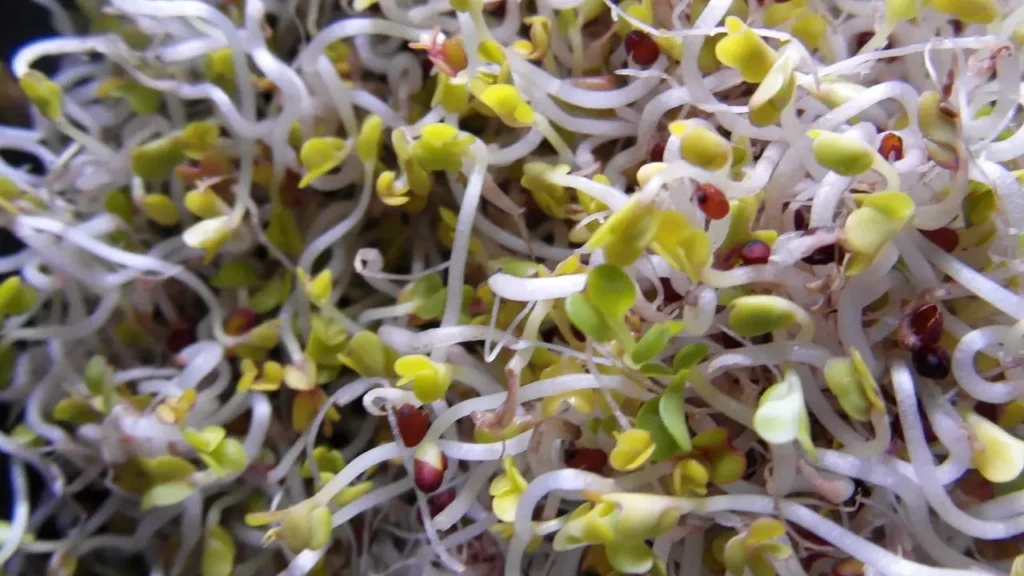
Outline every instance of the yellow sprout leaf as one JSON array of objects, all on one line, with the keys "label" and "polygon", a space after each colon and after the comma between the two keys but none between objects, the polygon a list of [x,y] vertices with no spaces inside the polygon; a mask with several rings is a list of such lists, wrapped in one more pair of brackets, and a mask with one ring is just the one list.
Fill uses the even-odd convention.
[{"label": "yellow sprout leaf", "polygon": [[670,133],[681,138],[680,153],[684,161],[709,171],[716,171],[726,166],[730,159],[732,148],[731,143],[716,132],[696,122],[688,121],[674,121],[669,126]]},{"label": "yellow sprout leaf", "polygon": [[19,85],[31,102],[40,112],[43,116],[52,121],[62,117],[63,92],[61,88],[42,73],[34,70],[28,70],[19,80]]},{"label": "yellow sprout leaf", "polygon": [[849,265],[846,270],[847,275],[854,275],[866,269],[874,258],[906,224],[914,214],[914,204],[912,199],[902,192],[889,191],[858,195],[854,199],[862,206],[849,215],[844,226],[845,244],[853,252],[864,257],[854,265]]},{"label": "yellow sprout leaf", "polygon": [[140,205],[140,209],[147,218],[163,226],[172,226],[178,223],[180,219],[180,213],[177,206],[170,197],[164,194],[148,194],[143,197]]},{"label": "yellow sprout leaf", "polygon": [[1000,15],[999,3],[994,0],[932,0],[931,4],[938,11],[958,19],[968,24],[989,24],[995,21]]},{"label": "yellow sprout leaf", "polygon": [[233,231],[234,227],[229,216],[221,216],[219,217],[202,220],[185,230],[182,235],[183,242],[190,247],[201,249],[206,252],[207,260],[210,260],[222,244],[228,240]]},{"label": "yellow sprout leaf", "polygon": [[333,275],[329,269],[325,269],[311,279],[304,270],[298,269],[297,273],[305,294],[309,300],[318,306],[322,306],[326,304],[330,296],[333,285]]},{"label": "yellow sprout leaf", "polygon": [[519,92],[514,86],[507,84],[495,84],[485,89],[479,96],[479,100],[489,107],[507,126],[520,128],[529,126],[533,123],[534,114],[533,110],[523,99]]},{"label": "yellow sprout leaf", "polygon": [[746,82],[760,83],[765,77],[775,62],[777,56],[774,50],[762,39],[738,18],[731,16],[724,21],[728,32],[727,37],[718,42],[715,48],[715,54],[719,61],[731,68],[738,70]]},{"label": "yellow sprout leaf", "polygon": [[504,473],[493,479],[489,488],[489,494],[493,497],[492,504],[492,509],[496,517],[503,522],[514,522],[519,498],[528,485],[525,479],[516,467],[513,458],[506,456],[502,462]]},{"label": "yellow sprout leaf", "polygon": [[378,115],[371,115],[364,120],[355,144],[357,155],[364,164],[372,164],[379,155],[383,129],[383,121]]},{"label": "yellow sprout leaf", "polygon": [[875,149],[861,140],[832,132],[813,130],[807,133],[813,139],[812,152],[818,162],[827,168],[843,176],[856,176],[865,172],[871,168],[875,158]]},{"label": "yellow sprout leaf", "polygon": [[645,430],[634,428],[616,435],[616,444],[609,456],[609,462],[615,470],[628,472],[635,470],[643,466],[653,452],[656,446],[651,434]]},{"label": "yellow sprout leaf", "polygon": [[300,152],[300,161],[303,167],[307,170],[307,174],[300,180],[299,187],[304,188],[318,178],[326,174],[340,165],[349,154],[351,147],[346,140],[334,137],[325,137],[321,138],[312,138],[304,143]]},{"label": "yellow sprout leaf", "polygon": [[964,415],[965,420],[972,430],[978,442],[982,448],[974,451],[973,456],[974,465],[986,480],[997,483],[1008,482],[1018,477],[1024,469],[1024,442],[985,418],[972,411],[968,411]]},{"label": "yellow sprout leaf", "polygon": [[201,218],[212,218],[224,215],[230,211],[230,207],[212,190],[208,188],[201,188],[189,192],[185,195],[184,204],[187,210],[193,214]]}]

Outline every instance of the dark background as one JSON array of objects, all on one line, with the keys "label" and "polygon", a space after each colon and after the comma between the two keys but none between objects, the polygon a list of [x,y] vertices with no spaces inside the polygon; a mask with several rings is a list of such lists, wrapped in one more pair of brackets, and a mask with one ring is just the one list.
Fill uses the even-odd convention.
[{"label": "dark background", "polygon": [[[0,0],[0,65],[7,73],[12,58],[19,47],[35,39],[55,35],[50,23],[49,12],[30,0]],[[5,454],[0,453],[0,518],[9,519],[11,514],[8,463]],[[0,256],[18,251],[23,245],[7,228],[4,221],[0,221]],[[12,413],[11,406],[0,404],[0,430],[9,431],[19,420],[17,413]],[[42,487],[42,480],[31,468],[27,467],[33,501],[38,501]],[[0,156],[11,165],[32,164],[30,159],[9,151],[0,150]],[[11,105],[8,100],[0,100],[0,116],[9,122],[16,118],[24,118],[23,114],[5,108]],[[59,536],[49,523],[41,528],[40,536],[45,537]],[[0,77],[10,83],[10,76],[5,73]],[[72,5],[74,1],[61,1],[66,5]],[[0,275],[1,281],[8,275]]]},{"label": "dark background", "polygon": [[[0,0],[0,60],[5,69],[9,71],[9,64],[17,49],[24,44],[34,39],[49,36],[54,34],[50,21],[48,11],[29,0]],[[11,253],[20,248],[20,244],[5,227],[0,227],[0,255]],[[0,151],[0,155],[9,163],[17,165],[22,158],[5,151]],[[3,118],[12,118],[21,116],[17,114],[0,114]],[[8,106],[8,102],[0,101],[0,106]]]},{"label": "dark background", "polygon": [[47,11],[30,0],[0,0],[0,15],[0,58],[7,66],[17,47],[32,39],[53,34]]}]

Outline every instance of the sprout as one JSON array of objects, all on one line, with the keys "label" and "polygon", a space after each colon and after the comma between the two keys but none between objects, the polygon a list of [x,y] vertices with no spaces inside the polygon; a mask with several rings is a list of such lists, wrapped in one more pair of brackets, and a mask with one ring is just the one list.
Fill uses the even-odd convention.
[{"label": "sprout", "polygon": [[669,125],[669,130],[672,135],[680,137],[682,141],[680,151],[683,159],[692,164],[710,171],[718,170],[726,166],[731,159],[732,146],[726,139],[698,123],[691,121],[676,121]]},{"label": "sprout", "polygon": [[43,116],[52,121],[56,121],[63,116],[63,99],[64,95],[62,89],[45,75],[35,70],[28,70],[19,80],[19,85],[31,102],[40,112]]},{"label": "sprout", "polygon": [[533,109],[525,102],[514,86],[506,84],[496,84],[488,87],[479,95],[478,99],[494,112],[506,125],[514,128],[530,126],[534,118]]},{"label": "sprout", "polygon": [[651,433],[642,429],[630,429],[616,435],[615,447],[609,455],[609,462],[614,469],[622,471],[632,471],[644,465],[654,452],[657,446]]},{"label": "sprout", "polygon": [[301,268],[298,272],[299,279],[307,298],[313,303],[318,306],[326,306],[332,290],[333,280],[331,271],[326,269],[317,274],[317,276],[311,279]]},{"label": "sprout", "polygon": [[204,545],[201,560],[201,576],[230,576],[234,568],[237,549],[233,538],[227,530],[219,525],[214,525],[207,528],[204,537]]},{"label": "sprout", "polygon": [[850,348],[850,358],[838,357],[830,359],[824,367],[825,379],[829,389],[836,397],[845,413],[851,418],[858,421],[869,421],[871,410],[885,411],[885,405],[881,398],[879,389],[875,380],[860,354],[855,348]]},{"label": "sprout", "polygon": [[513,522],[515,518],[515,512],[521,495],[527,486],[527,482],[515,465],[514,459],[507,456],[501,461],[504,473],[494,478],[489,487],[489,494],[493,497],[491,507],[496,517],[503,522]]},{"label": "sprout", "polygon": [[183,481],[169,481],[163,483],[157,484],[146,491],[143,495],[140,503],[140,507],[145,510],[176,505],[183,501],[194,493],[197,488],[189,482]]},{"label": "sprout", "polygon": [[776,123],[779,119],[783,110],[787,107],[792,100],[796,90],[796,78],[794,73],[799,57],[797,53],[792,51],[788,51],[777,59],[752,96],[749,102],[751,123],[757,126],[766,126]]},{"label": "sprout", "polygon": [[998,18],[1000,11],[998,3],[988,0],[971,0],[967,2],[953,2],[949,0],[934,0],[933,6],[938,11],[956,18],[968,24],[978,23],[983,24],[989,24]]},{"label": "sprout", "polygon": [[0,225],[13,237],[0,261],[0,403],[10,422],[0,439],[11,510],[0,522],[0,563],[7,574],[103,574],[127,561],[133,572],[245,576],[411,572],[675,574],[678,570],[760,576],[791,572],[931,576],[1021,571],[989,545],[1021,535],[1021,520],[1024,316],[1021,288],[1024,122],[1019,104],[1024,10],[996,0],[773,1],[554,0],[546,3],[484,0],[231,1],[39,0],[60,35],[35,39],[12,55],[9,79],[0,71]]},{"label": "sprout", "polygon": [[826,167],[844,176],[855,176],[863,173],[870,169],[874,162],[873,148],[854,138],[832,133],[817,131],[813,131],[808,134],[813,140],[812,151],[817,161]]},{"label": "sprout", "polygon": [[441,399],[444,395],[451,383],[450,369],[442,364],[431,361],[428,357],[421,355],[409,355],[397,359],[394,363],[394,370],[400,378],[398,382],[399,386],[412,383],[414,393],[419,401],[427,403]]},{"label": "sprout", "polygon": [[300,188],[307,187],[314,181],[341,165],[351,151],[352,147],[348,141],[340,138],[330,137],[313,138],[303,143],[300,153],[300,160],[307,173],[298,184]]},{"label": "sprout", "polygon": [[31,286],[25,285],[20,276],[12,276],[0,283],[0,317],[5,316],[17,316],[27,313],[34,308],[38,299],[37,293]]},{"label": "sprout", "polygon": [[188,429],[184,430],[184,437],[186,441],[196,452],[198,457],[218,476],[239,472],[244,469],[247,464],[247,457],[241,442],[235,439],[226,437],[226,432],[222,427],[212,426],[199,431]]},{"label": "sprout", "polygon": [[147,180],[159,180],[168,177],[175,167],[186,160],[185,150],[178,138],[168,136],[148,142],[132,151],[131,156],[131,165],[133,173]]},{"label": "sprout", "polygon": [[456,172],[461,169],[462,157],[467,151],[474,138],[461,132],[446,124],[431,124],[422,128],[420,137],[411,147],[411,158],[424,169],[430,171],[439,171]]},{"label": "sprout", "polygon": [[636,260],[656,235],[658,211],[652,203],[644,201],[638,197],[634,197],[624,206],[613,214],[598,230],[593,233],[584,248],[588,250],[602,249],[607,263],[620,266],[627,266]]},{"label": "sprout", "polygon": [[792,370],[787,370],[783,380],[771,386],[762,394],[753,418],[753,428],[761,438],[770,444],[786,444],[798,439],[807,452],[814,455],[815,449],[810,437],[810,423],[805,404],[800,377]]},{"label": "sprout", "polygon": [[753,83],[759,83],[763,81],[777,60],[777,54],[758,35],[744,24],[742,20],[734,16],[728,16],[725,21],[727,36],[715,45],[715,55],[723,64],[739,71],[745,81]]},{"label": "sprout", "polygon": [[208,219],[226,215],[230,212],[230,208],[211,188],[202,188],[190,191],[185,195],[184,204],[187,210],[196,216],[204,219]]},{"label": "sprout", "polygon": [[963,415],[965,421],[972,431],[979,445],[973,450],[973,464],[987,481],[998,483],[1008,482],[1018,477],[1024,469],[1024,442],[1010,434],[992,422],[972,411],[966,411]]},{"label": "sprout", "polygon": [[729,302],[730,312],[728,319],[729,327],[742,336],[749,337],[756,336],[785,329],[794,324],[800,324],[800,333],[796,338],[804,340],[811,338],[814,333],[814,325],[807,312],[789,300],[775,296],[742,296]]},{"label": "sprout", "polygon": [[730,539],[726,544],[724,550],[724,562],[728,573],[733,576],[742,576],[748,568],[751,573],[759,575],[771,575],[776,573],[772,563],[772,559],[784,560],[793,554],[792,548],[785,544],[777,541],[785,535],[785,526],[780,522],[770,518],[760,518],[753,521],[748,528]]},{"label": "sprout", "polygon": [[[661,405],[664,401],[666,405],[673,400],[671,397],[667,400],[660,395],[644,404],[637,413],[637,427],[647,432],[653,441],[655,448],[649,457],[651,461],[656,462],[670,458],[685,449],[676,439],[676,434],[670,432],[668,423],[661,420]],[[677,433],[685,438],[684,442],[688,448],[690,444],[689,436],[685,421],[681,425],[676,420],[672,425]],[[682,410],[677,410],[677,414]]]},{"label": "sprout", "polygon": [[[228,215],[202,220],[188,228],[182,235],[182,240],[187,246],[203,250],[206,255],[206,262],[210,261],[224,243],[228,241],[235,228],[234,219]],[[175,222],[178,216],[175,212]]]},{"label": "sprout", "polygon": [[913,201],[903,192],[887,191],[873,194],[859,195],[855,198],[860,207],[850,214],[844,227],[845,239],[844,243],[853,253],[847,263],[845,270],[848,275],[855,275],[865,270],[879,253],[913,216],[915,207]]},{"label": "sprout", "polygon": [[523,175],[520,182],[530,193],[532,198],[545,213],[556,218],[565,218],[568,201],[566,191],[563,187],[553,182],[548,178],[548,174],[569,174],[570,168],[566,165],[551,166],[538,162],[530,162],[523,165]]},{"label": "sprout", "polygon": [[415,452],[414,463],[414,479],[416,488],[426,493],[435,492],[440,486],[447,468],[447,458],[435,442],[424,442],[419,445]]},{"label": "sprout", "polygon": [[541,60],[547,53],[549,48],[552,25],[549,19],[541,16],[531,16],[523,19],[523,23],[530,26],[529,33],[529,40],[516,40],[511,47],[517,54],[531,61]]}]

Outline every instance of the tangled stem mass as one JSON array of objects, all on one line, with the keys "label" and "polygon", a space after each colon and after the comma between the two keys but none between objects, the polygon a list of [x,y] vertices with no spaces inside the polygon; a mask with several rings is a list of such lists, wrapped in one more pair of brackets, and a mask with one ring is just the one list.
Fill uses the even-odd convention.
[{"label": "tangled stem mass", "polygon": [[0,437],[11,510],[0,526],[0,565],[5,574],[301,575],[306,574],[655,574],[947,576],[1024,573],[1024,227],[1024,112],[1021,108],[1024,8],[1013,0],[78,0],[73,9],[52,0],[33,0],[49,10],[59,35],[22,46],[9,67],[20,89],[4,91],[25,126],[0,126],[0,219],[19,241],[0,261],[0,402],[10,416]]}]

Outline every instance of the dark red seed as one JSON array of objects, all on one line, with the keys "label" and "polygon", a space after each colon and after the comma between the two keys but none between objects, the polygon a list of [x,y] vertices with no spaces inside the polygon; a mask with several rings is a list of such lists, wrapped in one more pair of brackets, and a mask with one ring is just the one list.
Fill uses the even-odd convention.
[{"label": "dark red seed", "polygon": [[746,346],[746,344],[732,336],[724,332],[719,332],[715,340],[725,349],[729,350],[731,349],[742,348]]},{"label": "dark red seed", "polygon": [[663,300],[666,305],[675,303],[682,300],[682,295],[677,292],[668,278],[660,278],[659,280],[662,287],[663,288],[664,300]]},{"label": "dark red seed", "polygon": [[973,406],[973,411],[979,415],[995,423],[999,418],[1000,405],[998,405],[986,402],[978,402]]},{"label": "dark red seed", "polygon": [[870,31],[866,31],[856,34],[853,38],[853,50],[855,53],[860,51],[870,40],[874,36],[874,32]]},{"label": "dark red seed", "polygon": [[489,13],[499,18],[504,18],[506,11],[507,6],[506,0],[501,0],[499,1],[485,4],[485,10]]},{"label": "dark red seed", "polygon": [[599,474],[605,468],[608,458],[606,453],[602,450],[594,448],[579,448],[571,447],[565,451],[565,465],[570,468],[584,470]]},{"label": "dark red seed", "polygon": [[943,318],[941,310],[937,304],[926,304],[913,312],[910,318],[910,326],[911,330],[916,337],[919,346],[930,347],[936,346],[941,337],[943,328]]},{"label": "dark red seed", "polygon": [[298,186],[302,176],[291,170],[287,170],[283,178],[280,188],[281,197],[284,204],[289,207],[300,207],[304,202],[306,198],[306,191]]},{"label": "dark red seed", "polygon": [[414,455],[414,483],[419,490],[425,493],[435,492],[442,484],[447,466],[447,459],[436,442],[427,442],[419,445]]},{"label": "dark red seed", "polygon": [[744,245],[737,245],[727,250],[720,250],[715,253],[712,265],[715,269],[724,270],[730,270],[738,264],[737,260],[742,252]]},{"label": "dark red seed", "polygon": [[627,53],[633,62],[641,66],[650,66],[657,60],[660,54],[660,50],[656,42],[647,34],[639,30],[635,30],[628,33],[624,40],[624,45]]},{"label": "dark red seed", "polygon": [[428,506],[430,514],[432,518],[438,515],[452,503],[456,496],[455,490],[450,489],[432,496],[428,500]]},{"label": "dark red seed", "polygon": [[942,348],[922,346],[912,353],[912,363],[915,371],[922,377],[934,380],[941,380],[947,377],[950,371],[950,359],[948,354]]},{"label": "dark red seed", "polygon": [[982,502],[992,499],[995,495],[993,485],[983,477],[976,470],[970,470],[957,481],[956,486],[961,493],[975,500]]},{"label": "dark red seed", "polygon": [[959,243],[959,238],[957,232],[952,229],[944,227],[933,230],[920,230],[921,234],[930,241],[948,253],[955,251]]},{"label": "dark red seed", "polygon": [[699,207],[709,219],[716,220],[724,218],[729,212],[730,208],[729,203],[723,192],[715,186],[711,184],[704,183],[699,185],[695,193],[695,197]]},{"label": "dark red seed", "polygon": [[649,158],[651,162],[661,162],[663,161],[666,145],[666,141],[659,141],[652,147]]},{"label": "dark red seed", "polygon": [[802,206],[793,211],[794,230],[800,231],[804,231],[808,229],[809,219],[809,211],[807,207]]},{"label": "dark red seed", "polygon": [[816,545],[823,546],[829,546],[829,542],[823,539],[816,534],[794,523],[790,523],[787,527],[800,537],[801,540],[804,540]]},{"label": "dark red seed", "polygon": [[897,134],[889,132],[883,135],[879,148],[880,155],[888,161],[900,161],[903,157],[903,139]]},{"label": "dark red seed", "polygon": [[177,353],[185,347],[194,342],[194,334],[190,328],[184,326],[180,326],[173,329],[167,337],[166,346],[169,351],[173,353]]},{"label": "dark red seed", "polygon": [[244,334],[254,327],[256,323],[257,317],[254,311],[248,308],[237,308],[229,314],[224,323],[224,330],[228,335],[237,336]]},{"label": "dark red seed", "polygon": [[764,242],[759,240],[750,240],[741,250],[740,255],[745,265],[767,264],[771,255],[771,246]]},{"label": "dark red seed", "polygon": [[836,262],[839,258],[843,251],[842,248],[835,244],[820,247],[801,260],[810,265],[827,265]]},{"label": "dark red seed", "polygon": [[403,444],[407,447],[413,447],[419,444],[425,436],[430,424],[429,418],[423,410],[406,403],[396,411],[396,418],[399,431]]}]

